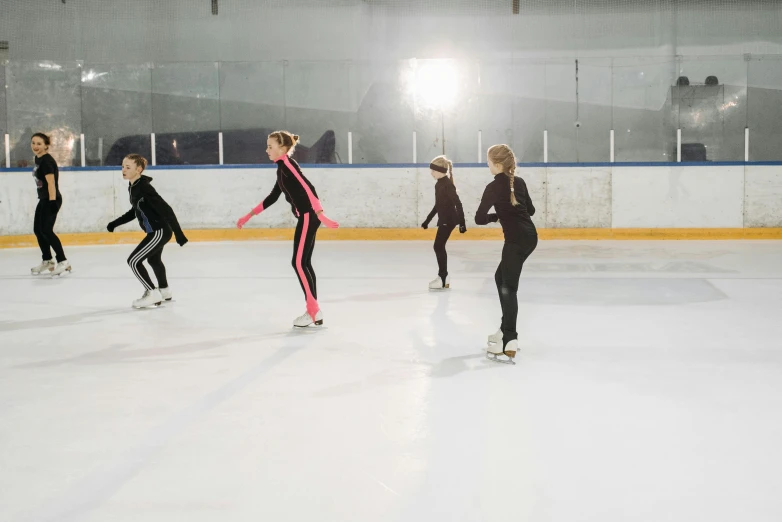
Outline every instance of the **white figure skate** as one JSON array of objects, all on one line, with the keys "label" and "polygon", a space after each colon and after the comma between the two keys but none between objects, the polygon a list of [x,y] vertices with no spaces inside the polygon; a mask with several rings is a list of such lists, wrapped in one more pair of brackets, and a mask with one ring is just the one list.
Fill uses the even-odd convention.
[{"label": "white figure skate", "polygon": [[59,262],[55,265],[51,272],[51,277],[57,277],[71,273],[72,268],[68,260],[64,260],[66,261]]},{"label": "white figure skate", "polygon": [[501,329],[498,329],[497,332],[488,336],[488,344],[492,344],[501,343],[503,339],[503,334]]},{"label": "white figure skate", "polygon": [[163,299],[159,290],[155,289],[153,290],[146,290],[141,298],[133,301],[133,308],[140,309],[140,308],[157,307],[162,303]]},{"label": "white figure skate", "polygon": [[35,267],[31,268],[31,275],[39,275],[43,273],[49,273],[53,270],[55,266],[55,262],[52,260],[41,261],[43,262]]},{"label": "white figure skate", "polygon": [[295,319],[293,325],[294,327],[303,328],[307,327],[311,325],[321,326],[323,323],[323,315],[321,310],[316,313],[314,322],[308,311],[302,315]]},{"label": "white figure skate", "polygon": [[439,275],[438,277],[433,280],[429,283],[429,290],[442,290],[449,289],[450,285],[450,276],[446,276],[444,283],[442,279]]},{"label": "white figure skate", "polygon": [[487,358],[492,361],[507,364],[515,365],[514,359],[516,355],[518,347],[518,340],[512,340],[507,343],[503,350],[502,345],[502,340],[498,343],[492,344],[487,347]]},{"label": "white figure skate", "polygon": [[167,288],[159,288],[159,289],[162,299],[168,302],[172,301],[173,297],[172,292],[169,287],[165,287]]}]

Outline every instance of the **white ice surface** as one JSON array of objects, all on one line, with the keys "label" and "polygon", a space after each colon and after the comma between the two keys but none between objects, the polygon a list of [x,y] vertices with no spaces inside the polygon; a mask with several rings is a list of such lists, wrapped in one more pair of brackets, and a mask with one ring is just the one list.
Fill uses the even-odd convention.
[{"label": "white ice surface", "polygon": [[501,242],[450,242],[451,290],[429,294],[427,284],[437,273],[430,242],[318,242],[314,258],[325,328],[319,331],[291,331],[291,321],[304,311],[304,299],[290,264],[290,242],[169,244],[164,255],[176,302],[157,310],[133,311],[129,304],[143,292],[124,261],[134,246],[66,248],[75,272],[57,281],[27,275],[40,258],[35,249],[0,250],[0,522],[342,521],[721,522],[782,521],[782,242],[542,242],[525,267],[519,290],[521,350],[515,367],[488,362],[482,352],[487,334],[497,329],[500,313],[493,277]]}]

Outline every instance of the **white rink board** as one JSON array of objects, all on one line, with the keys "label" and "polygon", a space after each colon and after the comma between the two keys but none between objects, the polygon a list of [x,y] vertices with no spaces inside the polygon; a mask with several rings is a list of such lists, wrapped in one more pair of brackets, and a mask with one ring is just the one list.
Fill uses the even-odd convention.
[{"label": "white rink board", "polygon": [[[576,167],[519,167],[518,174],[525,179],[537,212],[532,221],[540,228],[727,228],[782,226],[782,168],[774,166],[661,166]],[[304,172],[314,184],[327,214],[346,228],[417,228],[434,205],[434,181],[425,167],[375,168],[305,168]],[[151,169],[147,171],[159,193],[172,205],[184,229],[222,229],[234,227],[237,220],[270,194],[275,182],[275,170],[270,168],[217,168]],[[108,222],[129,209],[127,186],[118,169],[61,172],[60,183],[65,203],[55,226],[58,232],[101,232]],[[0,235],[30,235],[37,198],[29,170],[0,172]],[[475,227],[474,216],[486,185],[492,180],[487,168],[457,166],[454,172],[457,190],[464,207],[468,229]],[[296,221],[282,195],[275,205],[247,223],[250,228],[291,228]]]},{"label": "white rink board", "polygon": [[743,198],[744,166],[697,167],[615,167],[613,171],[612,228],[743,228]]},{"label": "white rink board", "polygon": [[782,166],[752,166],[747,168],[745,184],[745,195],[744,222],[746,227],[782,227]]},{"label": "white rink board", "polygon": [[607,167],[549,167],[547,178],[547,228],[611,228],[611,169]]}]

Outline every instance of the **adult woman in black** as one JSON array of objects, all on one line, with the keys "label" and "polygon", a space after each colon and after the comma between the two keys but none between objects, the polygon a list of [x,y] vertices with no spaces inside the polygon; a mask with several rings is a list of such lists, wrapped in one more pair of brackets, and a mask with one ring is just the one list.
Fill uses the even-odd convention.
[{"label": "adult woman in black", "polygon": [[[501,261],[495,274],[495,278],[502,311],[501,328],[494,334],[490,335],[488,341],[487,356],[501,362],[513,363],[518,347],[516,326],[518,311],[517,291],[523,264],[537,246],[538,238],[536,228],[531,219],[535,212],[527,187],[523,179],[515,176],[516,160],[512,150],[505,144],[492,146],[488,151],[488,165],[494,177],[493,181],[487,185],[475,216],[476,223],[482,225],[499,221],[503,227],[504,241]],[[495,208],[495,213],[487,214],[491,207]],[[502,354],[508,359],[498,359]]]},{"label": "adult woman in black", "polygon": [[[54,227],[59,211],[62,206],[62,196],[59,190],[59,171],[56,161],[48,152],[51,141],[47,135],[42,133],[35,133],[31,140],[31,147],[35,157],[35,165],[33,171],[33,176],[37,186],[38,202],[35,213],[33,229],[42,253],[42,263],[30,270],[33,275],[47,274],[60,275],[71,271],[71,266],[66,257],[60,240],[54,232]],[[56,264],[52,257],[52,248],[56,257]]]}]

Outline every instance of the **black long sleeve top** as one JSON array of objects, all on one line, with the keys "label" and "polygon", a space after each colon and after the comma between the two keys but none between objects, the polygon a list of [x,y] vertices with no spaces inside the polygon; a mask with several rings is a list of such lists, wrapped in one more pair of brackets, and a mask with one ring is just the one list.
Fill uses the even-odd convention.
[{"label": "black long sleeve top", "polygon": [[184,235],[173,210],[151,185],[152,178],[143,174],[138,180],[129,184],[128,188],[130,201],[132,208],[122,216],[112,222],[113,227],[117,227],[132,221],[135,217],[138,221],[141,228],[148,234],[158,230],[167,228],[171,229],[177,238],[183,237]]},{"label": "black long sleeve top", "polygon": [[427,226],[437,213],[438,216],[438,226],[443,225],[465,225],[465,218],[462,204],[453,183],[448,176],[438,179],[435,185],[435,205],[424,222]]},{"label": "black long sleeve top", "polygon": [[[514,177],[514,192],[518,203],[515,207],[511,202],[510,180],[505,174],[497,174],[492,182],[488,184],[484,191],[480,204],[475,216],[475,224],[482,225],[499,221],[502,226],[506,242],[522,243],[529,235],[537,236],[537,230],[531,218],[535,213],[535,208],[531,200],[526,184],[523,179],[518,176]],[[494,206],[495,213],[487,213]]]},{"label": "black long sleeve top", "polygon": [[283,192],[295,216],[299,216],[310,211],[318,212],[323,210],[314,187],[310,181],[304,176],[297,162],[287,157],[277,160],[277,180],[271,192],[263,201],[263,208],[266,209],[277,201]]}]

